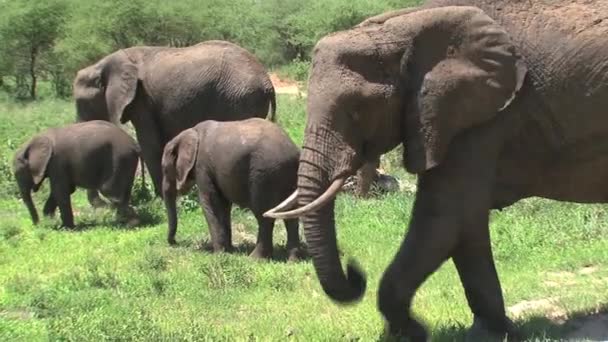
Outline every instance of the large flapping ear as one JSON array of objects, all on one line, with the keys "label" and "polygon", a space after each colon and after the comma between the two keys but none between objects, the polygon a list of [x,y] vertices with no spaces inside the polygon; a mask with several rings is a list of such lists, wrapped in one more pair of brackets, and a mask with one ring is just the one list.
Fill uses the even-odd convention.
[{"label": "large flapping ear", "polygon": [[410,48],[404,53],[401,63],[401,73],[408,95],[405,125],[405,165],[409,172],[420,173],[439,165],[444,158],[453,138],[464,130],[492,119],[502,110],[508,106],[523,83],[527,68],[518,55],[508,35],[503,28],[477,7],[444,7],[418,11],[401,18],[388,21],[387,25],[406,24],[413,28],[414,36]]},{"label": "large flapping ear", "polygon": [[116,52],[116,58],[109,61],[106,67],[108,68],[107,74],[106,101],[109,113],[112,121],[124,123],[130,120],[124,114],[125,109],[134,99],[136,94],[138,83],[138,68],[123,50]]},{"label": "large flapping ear", "polygon": [[193,168],[197,158],[199,143],[198,133],[192,129],[187,129],[179,134],[166,145],[163,153],[162,162],[163,175],[164,179],[163,184],[163,192],[170,191],[175,191],[175,187],[181,193],[187,181],[188,176]]},{"label": "large flapping ear", "polygon": [[42,136],[34,138],[27,146],[24,157],[32,176],[33,181],[36,186],[40,184],[44,178],[46,173],[46,170],[53,152],[53,146],[52,142],[49,138]]},{"label": "large flapping ear", "polygon": [[193,128],[180,133],[179,149],[178,147],[176,166],[176,173],[177,189],[180,193],[186,184],[187,179],[196,161],[199,147],[199,138],[197,132]]}]

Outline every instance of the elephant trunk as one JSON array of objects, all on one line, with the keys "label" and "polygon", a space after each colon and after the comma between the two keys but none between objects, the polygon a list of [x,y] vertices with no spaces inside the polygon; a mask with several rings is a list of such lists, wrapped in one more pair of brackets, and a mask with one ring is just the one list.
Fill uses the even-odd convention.
[{"label": "elephant trunk", "polygon": [[21,196],[23,201],[25,204],[30,214],[33,224],[37,225],[39,221],[39,217],[31,195],[31,187],[26,187],[25,185],[19,184]]},{"label": "elephant trunk", "polygon": [[176,244],[175,237],[178,223],[176,202],[177,200],[176,179],[175,159],[166,158],[168,159],[163,158],[163,169],[162,194],[167,214],[168,226],[168,231],[167,240],[169,244]]},{"label": "elephant trunk", "polygon": [[[334,212],[334,198],[324,206],[301,217],[304,231],[309,250],[318,278],[325,292],[331,299],[340,303],[347,303],[357,301],[365,293],[366,283],[365,276],[353,265],[349,265],[345,274],[341,265],[337,245]],[[340,178],[345,176],[335,172],[335,163],[327,159],[331,156],[326,149],[305,145],[302,152],[298,174],[298,201],[300,206],[304,206],[321,196],[329,186],[330,180],[336,173]],[[324,168],[328,166],[332,169],[329,173]],[[326,142],[325,146],[337,146]]]}]

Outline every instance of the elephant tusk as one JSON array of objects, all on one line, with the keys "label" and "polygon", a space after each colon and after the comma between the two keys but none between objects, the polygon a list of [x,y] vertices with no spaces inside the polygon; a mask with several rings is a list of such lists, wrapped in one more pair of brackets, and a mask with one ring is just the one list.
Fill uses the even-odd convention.
[{"label": "elephant tusk", "polygon": [[345,182],[345,178],[339,178],[334,180],[330,186],[323,194],[313,201],[307,204],[303,207],[292,210],[285,212],[278,212],[271,210],[263,214],[265,215],[263,216],[278,219],[287,219],[299,217],[310,212],[317,210],[325,205],[329,201],[333,199],[341,189]]},{"label": "elephant tusk", "polygon": [[270,214],[288,209],[293,206],[297,202],[298,190],[296,189],[289,197],[275,207],[269,210],[265,213],[264,212],[264,216],[266,216],[266,214]]}]

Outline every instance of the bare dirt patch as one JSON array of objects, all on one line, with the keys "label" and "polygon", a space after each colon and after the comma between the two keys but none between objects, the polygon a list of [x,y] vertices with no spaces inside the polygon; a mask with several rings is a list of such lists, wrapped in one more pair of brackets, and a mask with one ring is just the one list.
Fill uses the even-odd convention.
[{"label": "bare dirt patch", "polygon": [[273,85],[277,94],[289,94],[301,96],[304,95],[300,90],[298,82],[291,80],[280,78],[276,73],[270,73],[270,78]]},{"label": "bare dirt patch", "polygon": [[543,299],[524,301],[518,303],[508,308],[508,310],[512,317],[518,319],[523,317],[532,312],[538,313],[542,313],[555,322],[563,323],[567,315],[566,311],[558,305],[555,298],[546,298]]}]

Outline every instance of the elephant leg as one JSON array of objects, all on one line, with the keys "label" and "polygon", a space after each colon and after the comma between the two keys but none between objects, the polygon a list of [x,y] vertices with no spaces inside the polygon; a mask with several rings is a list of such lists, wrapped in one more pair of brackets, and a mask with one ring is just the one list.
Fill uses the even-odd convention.
[{"label": "elephant leg", "polygon": [[69,228],[74,228],[74,224],[73,213],[71,203],[71,194],[74,190],[73,187],[66,183],[65,176],[61,177],[62,178],[56,177],[51,178],[51,194],[55,200],[59,208],[62,222],[62,226]]},{"label": "elephant leg", "polygon": [[[494,180],[496,161],[500,148],[500,125],[474,131],[453,141],[450,152],[442,164],[419,175],[418,180],[418,189],[408,233],[397,255],[385,273],[381,282],[379,292],[379,308],[388,322],[389,332],[396,335],[405,335],[417,341],[427,337],[423,327],[412,318],[404,309],[409,311],[412,298],[423,281],[462,246],[463,241],[479,242],[480,237],[489,247],[489,236],[487,232],[489,209],[492,197],[491,191]],[[484,290],[494,295],[500,292],[496,275],[493,269],[496,284]],[[469,264],[476,270],[483,268],[484,262]],[[492,259],[489,251],[484,255],[487,259],[485,264],[488,269],[488,260]],[[486,268],[486,278],[492,281],[489,270]],[[485,235],[479,233],[485,230]]]},{"label": "elephant leg", "polygon": [[161,197],[162,183],[162,177],[161,162],[163,150],[165,142],[161,136],[161,130],[150,115],[144,115],[147,113],[138,113],[132,116],[133,125],[135,128],[136,134],[141,150],[141,155],[147,167],[154,186],[156,195]]},{"label": "elephant leg", "polygon": [[512,322],[506,316],[502,292],[492,254],[487,217],[485,215],[485,221],[475,226],[476,230],[474,236],[464,236],[453,255],[453,259],[465,291],[468,303],[474,315],[474,323],[466,339],[473,341],[482,340],[488,340],[504,341],[504,333],[511,337],[519,337]]},{"label": "elephant leg", "polygon": [[[216,252],[230,252],[233,250],[231,228],[231,210],[232,204],[227,200],[223,196],[213,185],[208,186],[199,187],[199,198],[207,224],[209,229],[213,251]],[[210,181],[204,184],[213,184]]]},{"label": "elephant leg", "polygon": [[420,285],[449,257],[457,242],[457,227],[453,227],[452,218],[448,216],[442,216],[426,218],[422,217],[424,211],[429,209],[419,203],[414,210],[414,219],[403,243],[394,259],[383,275],[379,288],[378,299],[379,309],[386,320],[388,333],[393,336],[407,336],[413,341],[426,341],[426,333],[424,327],[411,316],[409,312],[412,299]]},{"label": "elephant leg", "polygon": [[57,207],[57,203],[54,197],[51,192],[45,204],[43,210],[43,215],[49,217],[53,217],[55,213]]},{"label": "elephant leg", "polygon": [[377,179],[377,169],[380,163],[379,157],[376,161],[367,163],[362,166],[357,172],[357,184],[356,195],[363,197],[368,197],[371,186]]},{"label": "elephant leg", "polygon": [[99,196],[99,192],[95,189],[87,189],[87,197],[88,201],[93,208],[103,208],[108,206],[108,203],[106,202]]},{"label": "elephant leg", "polygon": [[288,261],[297,261],[300,257],[300,248],[299,223],[299,219],[287,219],[283,221],[286,228],[287,236],[287,243],[286,247],[287,249]]},{"label": "elephant leg", "polygon": [[272,258],[273,250],[273,245],[272,241],[273,235],[273,230],[275,221],[274,219],[266,218],[262,216],[257,216],[258,228],[258,235],[255,249],[254,249],[250,255],[252,258],[259,259],[265,258],[268,259]]},{"label": "elephant leg", "polygon": [[118,221],[126,223],[129,226],[135,226],[140,223],[134,210],[130,205],[131,191],[135,176],[135,171],[137,167],[138,158],[120,160],[115,172],[100,188],[102,194],[111,200],[113,206],[116,210],[116,216]]}]

